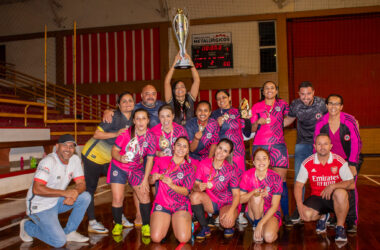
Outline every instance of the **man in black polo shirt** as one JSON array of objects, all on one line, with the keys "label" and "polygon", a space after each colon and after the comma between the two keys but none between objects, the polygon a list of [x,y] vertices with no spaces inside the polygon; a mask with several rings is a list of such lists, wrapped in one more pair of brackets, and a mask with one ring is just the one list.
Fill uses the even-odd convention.
[{"label": "man in black polo shirt", "polygon": [[[290,106],[290,111],[288,115],[284,120],[284,127],[288,126],[293,123],[297,117],[297,139],[295,147],[295,177],[295,181],[298,174],[302,163],[306,158],[313,154],[313,138],[315,127],[317,122],[323,115],[327,113],[327,110],[324,99],[320,97],[314,96],[314,89],[311,82],[305,81],[299,85],[299,98],[294,100],[293,101]],[[297,208],[290,218],[293,224],[300,222],[300,217]],[[303,190],[302,201],[304,197],[304,188]]]}]

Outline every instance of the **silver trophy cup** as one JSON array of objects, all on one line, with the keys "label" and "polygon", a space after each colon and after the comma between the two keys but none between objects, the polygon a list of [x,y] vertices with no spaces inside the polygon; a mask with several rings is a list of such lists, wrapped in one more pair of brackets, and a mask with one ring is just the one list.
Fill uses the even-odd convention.
[{"label": "silver trophy cup", "polygon": [[192,67],[192,66],[189,59],[185,58],[186,50],[186,42],[188,35],[189,29],[188,31],[189,25],[188,19],[185,15],[183,10],[182,9],[178,9],[176,14],[174,17],[172,22],[173,30],[177,39],[180,51],[181,60],[179,60],[175,66],[176,69],[187,69]]}]

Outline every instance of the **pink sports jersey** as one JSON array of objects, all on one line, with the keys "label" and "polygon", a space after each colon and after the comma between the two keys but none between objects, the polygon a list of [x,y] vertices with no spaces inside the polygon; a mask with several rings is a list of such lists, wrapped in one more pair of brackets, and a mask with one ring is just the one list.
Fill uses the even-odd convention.
[{"label": "pink sports jersey", "polygon": [[[240,190],[248,193],[255,189],[259,188],[268,191],[268,196],[264,197],[264,215],[272,205],[272,199],[273,195],[281,195],[283,190],[283,184],[280,175],[269,169],[267,171],[266,177],[262,180],[258,179],[255,174],[256,170],[255,168],[251,168],[244,173],[241,178],[240,185]],[[277,218],[281,218],[280,209],[280,205],[275,214]],[[249,209],[247,205],[246,211]]]},{"label": "pink sports jersey", "polygon": [[167,140],[168,138],[170,146],[170,150],[172,153],[173,147],[175,142],[178,137],[184,136],[188,138],[188,135],[184,127],[174,122],[173,123],[173,133],[167,133],[162,130],[162,124],[160,123],[155,126],[151,129],[151,131],[154,135],[156,139],[155,145],[157,151],[161,151],[164,149],[161,149],[159,144],[160,136],[164,135]]},{"label": "pink sports jersey", "polygon": [[199,163],[195,176],[196,180],[200,182],[205,183],[212,182],[212,188],[207,188],[206,191],[211,200],[219,205],[219,207],[229,204],[232,204],[233,197],[231,189],[239,188],[239,179],[234,167],[225,160],[222,167],[220,170],[215,170],[213,166],[213,159],[207,158]]},{"label": "pink sports jersey", "polygon": [[[155,163],[151,172],[151,174],[157,173],[162,174],[166,176],[171,178],[174,184],[178,186],[185,187],[190,192],[193,186],[195,179],[195,171],[193,165],[185,160],[184,162],[178,166],[172,160],[172,156],[163,156],[165,157],[155,158]],[[190,202],[189,196],[185,196],[177,193],[173,190],[166,184],[160,180],[158,180],[158,187],[155,199],[155,203],[159,204],[168,210],[175,211],[176,208],[185,204],[187,204],[186,208],[187,207],[191,207]]]},{"label": "pink sports jersey", "polygon": [[[145,135],[138,136],[137,133],[135,136],[137,137],[140,149],[135,155],[132,162],[126,163],[122,163],[114,159],[110,162],[125,171],[129,171],[142,164],[141,161],[145,156],[154,156],[156,149],[156,140],[154,136],[150,130],[148,130]],[[115,142],[116,147],[120,148],[120,155],[124,155],[126,152],[126,147],[131,139],[131,128],[126,131],[118,136]]]},{"label": "pink sports jersey", "polygon": [[273,107],[265,104],[265,100],[257,103],[252,106],[252,113],[251,122],[252,124],[260,118],[262,118],[270,120],[270,123],[267,124],[259,125],[254,138],[253,145],[267,145],[285,143],[283,132],[283,125],[284,117],[288,115],[289,111],[289,106],[283,99],[278,99],[274,102]]}]

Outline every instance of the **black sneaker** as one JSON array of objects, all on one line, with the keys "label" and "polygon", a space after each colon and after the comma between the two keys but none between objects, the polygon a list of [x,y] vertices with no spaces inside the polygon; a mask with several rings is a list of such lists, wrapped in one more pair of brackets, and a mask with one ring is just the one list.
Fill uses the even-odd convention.
[{"label": "black sneaker", "polygon": [[325,213],[325,218],[321,219],[318,220],[316,226],[316,231],[317,233],[321,233],[326,232],[326,223],[328,220],[330,216],[329,217],[329,213],[327,213],[326,215]]},{"label": "black sneaker", "polygon": [[283,219],[284,223],[285,226],[288,227],[292,227],[293,225],[293,224],[289,216],[290,215],[285,215]]},{"label": "black sneaker", "polygon": [[335,228],[336,226],[337,221],[335,216],[333,215],[332,217],[331,215],[329,219],[326,223],[326,225],[330,228]]},{"label": "black sneaker", "polygon": [[343,241],[343,242],[347,241],[347,239],[346,230],[341,226],[337,226],[335,231],[336,231],[335,241]]},{"label": "black sneaker", "polygon": [[294,224],[296,224],[300,223],[301,219],[297,208],[290,217],[290,219],[294,226]]},{"label": "black sneaker", "polygon": [[208,227],[212,228],[216,227],[215,222],[215,218],[214,220],[213,216],[209,216],[208,219]]},{"label": "black sneaker", "polygon": [[347,225],[347,230],[345,230],[349,233],[356,233],[357,231],[357,225],[354,223],[352,223],[348,222]]}]

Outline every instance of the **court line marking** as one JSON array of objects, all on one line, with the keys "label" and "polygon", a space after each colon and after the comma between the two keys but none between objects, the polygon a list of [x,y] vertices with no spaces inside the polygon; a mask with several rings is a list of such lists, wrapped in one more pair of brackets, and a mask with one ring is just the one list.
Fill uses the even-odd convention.
[{"label": "court line marking", "polygon": [[364,177],[373,182],[380,186],[380,183],[378,182],[366,175],[363,175]]}]

